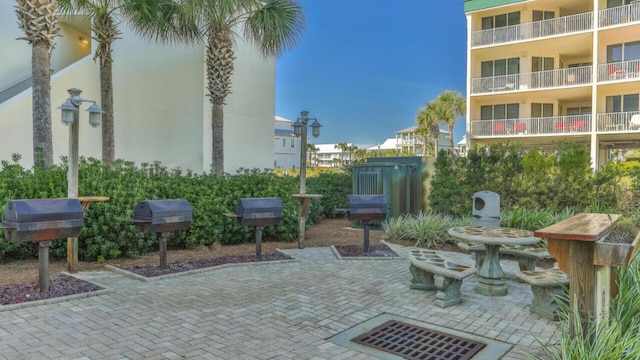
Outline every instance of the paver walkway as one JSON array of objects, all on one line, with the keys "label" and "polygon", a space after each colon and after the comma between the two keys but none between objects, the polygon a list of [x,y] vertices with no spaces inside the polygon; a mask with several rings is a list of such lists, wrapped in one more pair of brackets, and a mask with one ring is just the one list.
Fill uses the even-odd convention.
[{"label": "paver walkway", "polygon": [[[0,311],[0,359],[319,359],[376,359],[329,342],[330,337],[383,313],[401,316],[509,343],[514,347],[502,359],[527,359],[523,351],[536,355],[540,349],[535,337],[547,340],[553,336],[556,325],[528,311],[532,296],[528,286],[508,280],[509,295],[497,298],[482,296],[473,291],[475,277],[468,278],[462,286],[463,304],[443,309],[433,305],[435,293],[408,289],[411,280],[407,258],[376,260],[338,260],[329,247],[284,251],[300,261],[283,263],[247,264],[151,282],[138,281],[109,270],[77,274],[81,278],[109,287],[112,292],[97,296],[12,310]],[[468,254],[446,253],[454,260],[467,264],[473,264]],[[517,262],[502,260],[506,273],[517,272]],[[392,245],[399,254],[406,255],[406,248]]]}]

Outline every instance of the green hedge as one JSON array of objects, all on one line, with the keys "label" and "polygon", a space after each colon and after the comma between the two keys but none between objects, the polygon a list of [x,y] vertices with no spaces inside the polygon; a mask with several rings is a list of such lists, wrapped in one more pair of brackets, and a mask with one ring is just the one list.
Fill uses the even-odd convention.
[{"label": "green hedge", "polygon": [[501,210],[506,211],[520,208],[533,209],[544,209],[550,212],[560,212],[567,208],[582,211],[586,210],[598,212],[606,211],[626,213],[638,211],[638,192],[640,186],[637,168],[622,167],[615,163],[605,165],[595,174],[591,171],[589,150],[586,146],[575,143],[560,144],[558,151],[533,150],[525,152],[518,145],[494,144],[487,147],[470,150],[466,157],[461,157],[444,152],[440,153],[435,164],[435,173],[431,183],[431,190],[429,198],[430,208],[432,212],[456,216],[467,216],[471,214],[473,193],[486,189],[500,194]]},{"label": "green hedge", "polygon": [[[141,234],[128,222],[138,201],[158,199],[186,199],[194,209],[193,220],[189,230],[172,233],[169,243],[170,248],[193,248],[218,242],[224,245],[254,242],[254,231],[253,227],[239,226],[235,219],[226,217],[222,213],[234,212],[238,197],[279,197],[283,204],[283,219],[279,225],[264,227],[263,241],[292,241],[297,239],[298,202],[291,196],[299,191],[298,178],[277,176],[270,170],[243,169],[232,175],[226,174],[222,177],[168,169],[158,162],[137,167],[131,162],[117,160],[111,170],[98,160],[81,158],[79,168],[79,195],[84,196],[107,196],[111,200],[93,204],[85,218],[85,224],[79,239],[79,259],[86,261],[99,261],[123,256],[132,257],[157,250],[158,243],[155,234]],[[0,211],[4,211],[5,201],[13,199],[60,198],[66,197],[66,165],[57,165],[46,171],[37,169],[27,170],[19,164],[20,156],[14,155],[12,161],[1,161],[0,180]],[[308,213],[308,225],[324,217],[333,216],[333,208],[346,201],[346,195],[351,192],[351,180],[347,174],[321,174],[317,177],[308,179],[308,192],[323,194],[322,200],[313,200]],[[8,243],[2,234],[0,238],[0,258],[24,258],[37,256],[37,243],[16,244]],[[50,251],[51,258],[61,259],[66,257],[66,241],[53,241]]]}]

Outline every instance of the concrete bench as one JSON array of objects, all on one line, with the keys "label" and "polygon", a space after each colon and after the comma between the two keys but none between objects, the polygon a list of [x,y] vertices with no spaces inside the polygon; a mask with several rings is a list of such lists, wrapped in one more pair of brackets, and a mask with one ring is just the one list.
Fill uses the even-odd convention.
[{"label": "concrete bench", "polygon": [[463,279],[473,274],[476,270],[471,266],[467,266],[451,262],[439,255],[437,251],[424,249],[414,249],[409,251],[408,257],[410,262],[410,271],[413,277],[409,288],[429,291],[433,290],[437,290],[435,304],[443,308],[460,303],[462,300],[460,289]]},{"label": "concrete bench", "polygon": [[557,321],[560,308],[558,302],[565,295],[569,285],[569,281],[565,273],[556,267],[549,269],[545,269],[529,271],[520,271],[515,275],[521,280],[531,285],[531,290],[534,296],[530,307],[530,311],[552,321]]},{"label": "concrete bench", "polygon": [[[516,256],[519,266],[520,271],[532,271],[536,269],[537,261],[543,259],[552,259],[552,257],[545,248],[533,246],[515,245],[504,245],[500,247],[500,254]],[[485,253],[485,246],[461,241],[456,244],[457,246],[462,249],[470,252],[476,264],[476,269],[480,269],[484,261]]]}]

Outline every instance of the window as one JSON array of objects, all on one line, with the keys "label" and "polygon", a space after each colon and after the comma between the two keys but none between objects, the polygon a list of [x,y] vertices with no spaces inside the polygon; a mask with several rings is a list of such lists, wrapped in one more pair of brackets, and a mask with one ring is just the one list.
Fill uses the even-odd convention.
[{"label": "window", "polygon": [[640,98],[639,94],[629,94],[625,95],[607,96],[606,99],[606,113],[625,112],[636,111],[640,110],[639,106],[640,104]]},{"label": "window", "polygon": [[640,59],[640,41],[635,42],[631,42],[622,44],[616,44],[607,46],[607,63],[626,61],[632,60],[636,60]]},{"label": "window", "polygon": [[607,0],[607,8],[617,7],[619,6],[626,5],[630,4],[633,0]]},{"label": "window", "polygon": [[569,116],[576,115],[580,115],[591,114],[591,107],[589,106],[587,107],[575,107],[567,108],[567,115]]},{"label": "window", "polygon": [[519,73],[519,58],[510,58],[508,59],[502,59],[498,60],[486,61],[481,63],[481,77],[488,77]]},{"label": "window", "polygon": [[282,147],[286,147],[286,140],[284,137],[282,140]]},{"label": "window", "polygon": [[513,13],[503,14],[482,18],[482,30],[484,30],[520,24],[520,12],[511,12]]},{"label": "window", "polygon": [[531,106],[531,118],[545,117],[549,117],[553,116],[553,104],[549,103],[532,103]]},{"label": "window", "polygon": [[535,72],[543,71],[548,70],[553,70],[554,68],[554,58],[532,57],[532,71]]},{"label": "window", "polygon": [[291,138],[293,139],[290,139],[290,147],[293,147],[291,148],[295,147],[295,139]]},{"label": "window", "polygon": [[481,120],[509,119],[515,119],[519,118],[519,106],[518,102],[513,104],[501,104],[493,105],[481,106]]},{"label": "window", "polygon": [[532,11],[533,21],[535,22],[554,18],[555,17],[555,13],[551,11],[544,11],[534,10]]}]

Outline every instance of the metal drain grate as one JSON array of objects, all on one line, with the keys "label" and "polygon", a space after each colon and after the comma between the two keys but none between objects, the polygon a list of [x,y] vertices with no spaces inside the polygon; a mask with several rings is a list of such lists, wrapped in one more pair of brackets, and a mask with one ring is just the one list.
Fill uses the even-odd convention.
[{"label": "metal drain grate", "polygon": [[465,360],[470,359],[477,353],[484,348],[485,344],[467,339],[409,324],[394,320],[390,320],[378,326],[373,329],[354,338],[350,341],[363,345],[375,348],[406,359],[433,360]]}]

